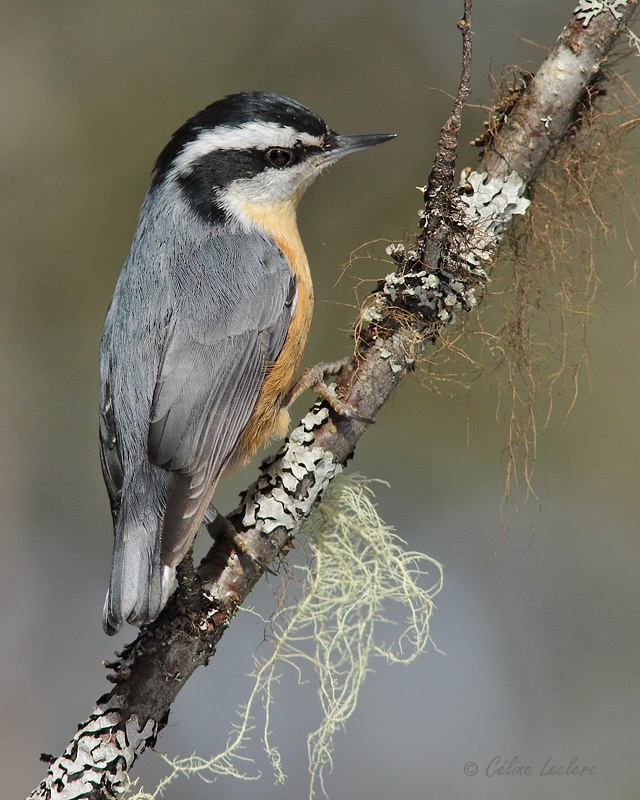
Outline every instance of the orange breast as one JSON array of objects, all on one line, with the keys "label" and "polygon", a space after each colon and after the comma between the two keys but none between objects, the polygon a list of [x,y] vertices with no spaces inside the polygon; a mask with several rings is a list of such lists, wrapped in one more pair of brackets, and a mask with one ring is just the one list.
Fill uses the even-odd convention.
[{"label": "orange breast", "polygon": [[281,408],[282,397],[286,394],[296,380],[309,335],[313,309],[313,289],[308,262],[297,227],[295,203],[288,203],[267,209],[246,204],[242,209],[259,224],[274,240],[285,256],[290,267],[297,280],[297,302],[283,347],[276,361],[270,365],[251,417],[238,442],[234,455],[235,465],[239,466],[251,458],[257,449],[271,438],[285,436],[291,419],[287,410]]}]

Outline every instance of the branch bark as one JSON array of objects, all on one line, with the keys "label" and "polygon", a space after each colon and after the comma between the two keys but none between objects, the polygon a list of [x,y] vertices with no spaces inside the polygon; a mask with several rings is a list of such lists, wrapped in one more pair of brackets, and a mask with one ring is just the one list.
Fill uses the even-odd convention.
[{"label": "branch bark", "polygon": [[[451,114],[441,132],[436,159],[425,190],[420,230],[412,247],[398,244],[388,248],[398,268],[381,282],[364,307],[356,329],[355,355],[337,379],[336,392],[364,418],[374,418],[424,349],[455,316],[470,310],[486,277],[484,267],[493,260],[511,216],[524,213],[529,203],[523,196],[545,159],[567,134],[584,93],[599,74],[608,53],[636,10],[637,0],[603,3],[600,11],[582,0],[548,57],[488,144],[478,171],[465,171],[460,189],[454,183],[457,144],[462,109],[469,90],[471,54],[470,0],[464,0],[464,15],[459,24],[463,40],[463,67],[459,90]],[[156,622],[146,627],[109,667],[114,688],[100,698],[90,718],[83,723],[62,756],[51,762],[46,777],[30,798],[107,800],[123,794],[132,764],[156,738],[180,689],[197,667],[208,663],[236,611],[263,573],[253,561],[234,551],[224,536],[218,538],[196,573],[188,559],[181,568],[181,587]],[[340,472],[368,425],[338,416],[325,404],[319,401],[297,426],[275,458],[263,466],[257,482],[247,490],[240,507],[228,517],[249,551],[267,566],[279,556],[333,478]]]}]

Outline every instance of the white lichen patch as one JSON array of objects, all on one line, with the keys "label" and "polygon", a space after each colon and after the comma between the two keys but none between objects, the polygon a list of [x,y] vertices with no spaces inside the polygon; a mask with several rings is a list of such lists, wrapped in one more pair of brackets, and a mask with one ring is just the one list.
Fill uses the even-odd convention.
[{"label": "white lichen patch", "polygon": [[[487,173],[465,169],[462,174],[457,202],[459,211],[458,230],[453,233],[442,262],[432,267],[424,263],[416,251],[407,249],[403,243],[390,243],[385,250],[399,266],[398,271],[390,273],[385,277],[381,290],[363,310],[362,319],[365,323],[377,322],[383,319],[389,307],[396,306],[419,312],[425,319],[443,325],[451,322],[463,312],[469,312],[477,306],[477,287],[488,280],[486,268],[494,259],[506,228],[513,216],[525,214],[531,202],[523,196],[527,184],[514,171],[505,178],[489,178]],[[423,210],[421,218],[426,218]]]},{"label": "white lichen patch", "polygon": [[120,720],[122,698],[115,695],[96,707],[87,722],[79,728],[63,755],[51,764],[46,778],[30,797],[34,800],[41,798],[61,800],[79,800],[88,796],[102,786],[105,774],[109,773],[111,787],[116,794],[124,794],[130,783],[128,772],[138,754],[154,741],[158,725],[151,719],[141,729],[136,716],[128,718],[123,728],[115,729]]},{"label": "white lichen patch", "polygon": [[587,27],[591,22],[593,18],[603,13],[608,12],[612,14],[617,20],[623,18],[623,10],[628,4],[629,0],[580,0],[573,13],[579,19],[583,19],[583,27]]},{"label": "white lichen patch", "polygon": [[[428,272],[418,265],[419,268],[401,273],[391,273],[386,276],[382,291],[393,304],[402,305],[410,309],[419,311],[424,317],[442,322],[450,321],[454,312],[470,311],[477,303],[475,292],[477,277],[467,284],[448,270],[440,269],[435,272]],[[381,356],[385,358],[385,354],[381,349]]]},{"label": "white lichen patch", "polygon": [[459,201],[466,226],[470,232],[470,239],[461,256],[471,271],[477,274],[484,273],[483,264],[488,264],[494,258],[506,227],[514,215],[524,215],[530,204],[529,200],[522,196],[527,185],[517,173],[513,172],[505,179],[489,178],[487,173],[466,170],[461,175],[461,185],[467,190],[459,195]]},{"label": "white lichen patch", "polygon": [[[242,525],[247,528],[254,528],[261,533],[268,534],[281,527],[292,532],[302,518],[306,517],[327,484],[342,468],[328,452],[321,448],[312,446],[315,436],[314,430],[324,423],[330,414],[327,408],[315,408],[304,417],[298,427],[291,432],[288,443],[265,470],[258,481],[245,495],[242,508]],[[305,492],[299,492],[300,484],[306,476],[311,479]]]}]

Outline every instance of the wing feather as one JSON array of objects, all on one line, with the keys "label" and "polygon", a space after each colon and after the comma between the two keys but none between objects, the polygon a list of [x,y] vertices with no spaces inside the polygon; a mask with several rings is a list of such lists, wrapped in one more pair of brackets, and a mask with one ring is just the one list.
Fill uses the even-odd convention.
[{"label": "wing feather", "polygon": [[162,535],[163,559],[171,566],[178,563],[190,545],[222,471],[232,455],[236,444],[251,415],[264,380],[268,363],[276,359],[284,343],[294,307],[295,280],[282,254],[269,239],[259,239],[261,247],[241,250],[238,242],[230,249],[228,238],[210,240],[204,248],[190,255],[189,269],[181,272],[181,302],[169,322],[152,401],[148,441],[149,461],[171,472]]}]

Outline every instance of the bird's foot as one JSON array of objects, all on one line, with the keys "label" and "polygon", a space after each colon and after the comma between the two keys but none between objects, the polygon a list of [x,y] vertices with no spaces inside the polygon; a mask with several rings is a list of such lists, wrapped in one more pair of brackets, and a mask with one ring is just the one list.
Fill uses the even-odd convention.
[{"label": "bird's foot", "polygon": [[306,389],[311,389],[329,404],[336,413],[348,419],[367,424],[374,424],[375,420],[361,415],[336,395],[334,385],[329,386],[326,382],[326,377],[338,375],[342,369],[350,363],[351,358],[347,357],[338,361],[330,362],[321,362],[305,370],[283,399],[283,407],[288,408]]}]

